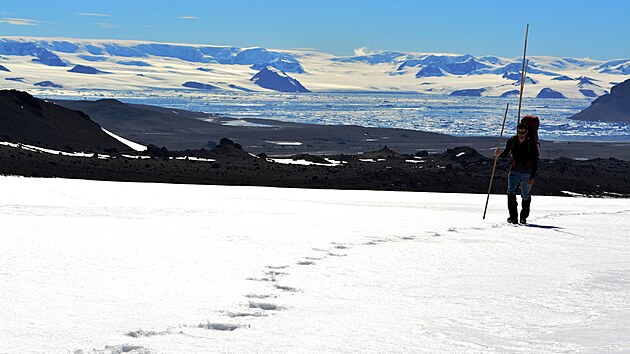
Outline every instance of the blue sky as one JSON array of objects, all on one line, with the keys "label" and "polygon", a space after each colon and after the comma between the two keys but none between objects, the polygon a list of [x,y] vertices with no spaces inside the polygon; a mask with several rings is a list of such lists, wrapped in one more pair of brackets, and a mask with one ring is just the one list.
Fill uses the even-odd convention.
[{"label": "blue sky", "polygon": [[339,55],[353,55],[355,49],[453,53],[521,57],[526,24],[530,24],[528,55],[542,55],[599,59],[630,58],[630,0],[529,0],[525,1],[389,0],[384,1],[370,0],[233,0],[180,1],[164,0],[0,0],[0,34],[7,36],[63,37],[97,39],[125,39],[247,47],[258,46],[277,49],[308,48]]}]

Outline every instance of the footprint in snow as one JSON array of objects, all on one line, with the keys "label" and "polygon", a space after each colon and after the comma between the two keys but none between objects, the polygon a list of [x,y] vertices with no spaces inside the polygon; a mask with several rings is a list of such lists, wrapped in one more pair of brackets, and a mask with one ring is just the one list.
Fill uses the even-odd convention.
[{"label": "footprint in snow", "polygon": [[198,328],[210,329],[208,330],[229,331],[233,331],[236,329],[240,327],[241,326],[236,324],[218,323],[212,323],[208,321],[207,324],[199,324]]},{"label": "footprint in snow", "polygon": [[267,316],[267,315],[261,312],[226,312],[225,315],[232,318],[249,317],[260,317]]},{"label": "footprint in snow", "polygon": [[350,248],[342,244],[334,243],[333,241],[334,248],[337,249],[348,249]]},{"label": "footprint in snow", "polygon": [[297,292],[301,291],[299,289],[287,286],[279,285],[280,284],[276,284],[273,286],[277,289],[287,292]]},{"label": "footprint in snow", "polygon": [[259,299],[275,298],[279,297],[276,295],[269,294],[265,295],[253,294],[248,294],[244,296],[248,298]]},{"label": "footprint in snow", "polygon": [[284,309],[284,308],[275,304],[270,303],[258,302],[249,302],[249,308],[256,309],[261,309],[267,311],[279,311]]},{"label": "footprint in snow", "polygon": [[271,275],[267,277],[254,278],[256,277],[250,277],[246,278],[246,280],[264,282],[275,282],[276,280],[275,276],[273,275]]},{"label": "footprint in snow", "polygon": [[329,251],[328,256],[339,257],[343,257],[347,256],[347,254],[343,254],[330,252]]},{"label": "footprint in snow", "polygon": [[85,352],[79,348],[72,353],[77,354],[85,354],[89,353],[104,354],[115,354],[132,352],[137,354],[144,353],[150,353],[152,352],[148,349],[142,346],[132,345],[123,345],[106,345],[103,350],[92,349],[90,352]]},{"label": "footprint in snow", "polygon": [[179,334],[183,334],[183,332],[181,331],[177,332],[171,329],[164,331],[159,332],[155,331],[147,331],[140,329],[139,329],[135,331],[131,331],[125,334],[127,336],[135,338],[148,337],[158,336],[160,335]]},{"label": "footprint in snow", "polygon": [[284,269],[288,268],[290,266],[286,265],[281,265],[283,266],[266,266],[266,268],[271,269],[277,270]]}]

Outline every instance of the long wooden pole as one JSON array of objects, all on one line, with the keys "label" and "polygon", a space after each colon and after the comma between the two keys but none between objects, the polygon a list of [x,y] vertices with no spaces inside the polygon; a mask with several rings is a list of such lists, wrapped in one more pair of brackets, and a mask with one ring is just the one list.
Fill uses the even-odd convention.
[{"label": "long wooden pole", "polygon": [[519,99],[519,103],[517,115],[517,123],[520,123],[521,108],[524,86],[526,75],[525,71],[526,69],[526,56],[527,48],[528,32],[529,24],[527,24],[526,29],[526,34],[525,38],[524,51],[522,64],[521,79],[521,83]]},{"label": "long wooden pole", "polygon": [[[484,210],[483,219],[485,220],[489,199],[490,194],[494,177],[498,158],[495,153],[495,156],[494,163],[490,180],[488,190],[487,198]],[[499,149],[501,145],[502,137],[508,112],[509,106],[509,101],[506,105],[506,109],[505,111],[504,118],[501,130],[500,136],[498,141],[498,145],[497,149]]]}]

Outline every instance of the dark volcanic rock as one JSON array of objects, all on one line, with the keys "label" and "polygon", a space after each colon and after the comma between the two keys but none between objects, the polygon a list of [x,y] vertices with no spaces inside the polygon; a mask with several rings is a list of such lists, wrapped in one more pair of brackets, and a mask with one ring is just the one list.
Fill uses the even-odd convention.
[{"label": "dark volcanic rock", "polygon": [[[492,169],[492,159],[473,161],[456,161],[466,155],[456,156],[467,148],[455,148],[450,152],[423,159],[423,164],[411,163],[404,159],[391,159],[375,162],[365,162],[348,155],[332,157],[348,162],[340,166],[279,164],[253,157],[246,159],[238,157],[211,155],[209,151],[192,151],[171,153],[171,156],[207,156],[215,161],[196,161],[192,159],[131,159],[121,156],[113,156],[108,159],[75,157],[32,152],[17,148],[0,145],[0,174],[7,174],[28,176],[74,178],[101,180],[200,184],[268,186],[275,187],[388,190],[485,194]],[[628,178],[630,171],[630,161],[611,159],[599,159],[580,161],[565,159],[541,160],[534,195],[567,195],[562,191],[567,191],[594,196],[630,196],[630,184]],[[496,172],[492,193],[505,194],[508,161],[500,160]],[[224,142],[227,149],[237,149],[234,145]]]},{"label": "dark volcanic rock", "polygon": [[0,90],[0,140],[16,142],[61,150],[92,151],[118,150],[122,151],[129,150],[128,147],[104,132],[99,125],[82,112],[70,110],[36,98],[25,92],[14,90]]},{"label": "dark volcanic rock", "polygon": [[371,159],[377,159],[398,158],[402,158],[402,155],[391,149],[387,146],[385,146],[379,150],[371,152],[366,153],[361,155],[362,158]]},{"label": "dark volcanic rock", "polygon": [[630,122],[630,78],[621,83],[612,87],[610,94],[606,94],[594,100],[589,107],[573,116],[569,119],[604,121],[615,121]]},{"label": "dark volcanic rock", "polygon": [[248,158],[256,158],[253,156],[242,148],[242,145],[236,143],[230,139],[226,138],[222,138],[219,145],[211,149],[210,153],[221,156],[225,157]]},{"label": "dark volcanic rock", "polygon": [[440,157],[446,158],[450,160],[461,162],[471,162],[484,160],[488,159],[479,153],[474,149],[470,147],[456,147],[451,149],[447,149]]}]

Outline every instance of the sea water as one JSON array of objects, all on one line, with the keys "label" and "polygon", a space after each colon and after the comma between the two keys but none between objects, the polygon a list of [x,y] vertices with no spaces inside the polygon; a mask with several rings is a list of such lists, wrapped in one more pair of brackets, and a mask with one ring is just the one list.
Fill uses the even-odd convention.
[{"label": "sea water", "polygon": [[[41,98],[68,99],[87,99],[114,98],[127,103],[146,104],[219,114],[237,118],[250,118],[271,119],[302,123],[332,125],[352,125],[419,130],[461,136],[499,136],[507,103],[509,107],[505,129],[510,132],[516,127],[519,97],[504,98],[490,97],[461,97],[412,93],[313,93],[303,94],[285,93],[219,92],[180,90],[107,91],[85,90],[77,91],[43,90],[34,94]],[[548,140],[600,141],[630,141],[630,123],[585,121],[568,119],[573,115],[590,106],[592,99],[549,99],[523,98],[521,115],[532,114],[541,117],[540,138]]]}]

